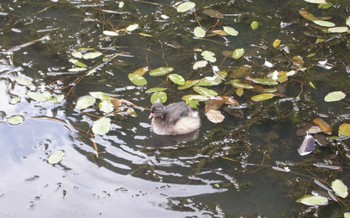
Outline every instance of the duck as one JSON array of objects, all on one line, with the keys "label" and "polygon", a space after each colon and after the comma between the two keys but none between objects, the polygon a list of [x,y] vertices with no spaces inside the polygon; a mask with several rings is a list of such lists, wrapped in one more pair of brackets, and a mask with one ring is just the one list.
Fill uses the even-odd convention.
[{"label": "duck", "polygon": [[192,110],[185,102],[178,102],[169,105],[165,107],[162,103],[155,103],[151,106],[150,110],[150,114],[149,118],[152,118],[151,124],[151,128],[152,132],[158,135],[182,135],[194,132],[199,130],[201,123],[200,118],[197,111]]}]

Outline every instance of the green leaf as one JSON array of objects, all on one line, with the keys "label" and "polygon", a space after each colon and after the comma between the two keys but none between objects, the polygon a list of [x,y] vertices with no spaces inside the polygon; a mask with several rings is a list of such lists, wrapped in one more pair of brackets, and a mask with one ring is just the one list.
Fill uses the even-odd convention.
[{"label": "green leaf", "polygon": [[82,110],[80,109],[84,109],[93,105],[96,101],[97,100],[93,97],[89,95],[85,95],[87,96],[83,96],[79,98],[78,97],[77,103],[75,107],[75,109]]},{"label": "green leaf", "polygon": [[173,71],[175,69],[172,67],[161,67],[154,69],[149,72],[150,75],[153,76],[160,76],[165,75]]},{"label": "green leaf", "polygon": [[53,165],[58,163],[62,161],[65,153],[63,150],[59,150],[55,152],[50,155],[48,159],[48,163],[53,164]]},{"label": "green leaf", "polygon": [[196,4],[193,2],[187,1],[189,2],[184,2],[178,5],[177,8],[177,12],[182,13],[192,10],[194,8]]},{"label": "green leaf", "polygon": [[318,8],[321,9],[328,9],[333,7],[333,4],[329,2],[325,3],[327,4],[322,4],[318,5]]},{"label": "green leaf", "polygon": [[272,79],[273,78],[251,78],[251,82],[252,81],[257,84],[266,85],[278,85],[278,82],[277,81]]},{"label": "green leaf", "polygon": [[50,100],[52,97],[52,95],[48,92],[39,93],[35,92],[29,92],[31,91],[27,92],[27,96],[33,100],[40,102],[42,102]]},{"label": "green leaf", "polygon": [[331,183],[331,187],[333,191],[334,191],[336,195],[340,197],[345,198],[348,196],[348,189],[347,187],[341,180],[337,179],[335,180]]},{"label": "green leaf", "polygon": [[332,22],[320,20],[316,20],[312,22],[314,22],[314,23],[320,26],[325,27],[333,27],[336,25]]},{"label": "green leaf", "polygon": [[21,124],[24,120],[23,116],[19,115],[15,115],[11,116],[7,118],[7,122],[12,125],[17,125]]},{"label": "green leaf", "polygon": [[83,59],[87,59],[85,60],[90,59],[94,59],[102,55],[102,53],[100,52],[88,52],[83,55]]},{"label": "green leaf", "polygon": [[85,64],[76,59],[70,58],[72,59],[67,60],[71,63],[72,63],[77,66],[81,68],[85,68],[89,67]]},{"label": "green leaf", "polygon": [[167,90],[167,88],[159,87],[154,87],[156,88],[151,88],[145,91],[147,93],[161,92]]},{"label": "green leaf", "polygon": [[221,84],[219,83],[223,83],[222,82],[221,78],[217,76],[212,76],[214,77],[205,77],[201,79],[197,85],[200,86],[215,86]]},{"label": "green leaf", "polygon": [[260,24],[256,21],[253,21],[250,25],[252,30],[254,30],[258,29],[259,25]]},{"label": "green leaf", "polygon": [[328,3],[324,0],[304,0],[305,2],[317,4],[325,4]]},{"label": "green leaf", "polygon": [[79,51],[75,51],[71,53],[72,56],[76,58],[81,59],[83,56],[81,52]]},{"label": "green leaf", "polygon": [[232,80],[227,83],[229,84],[236,88],[249,89],[253,89],[254,87],[249,84],[245,84],[240,82],[239,80],[235,79],[236,80]]},{"label": "green leaf", "polygon": [[339,135],[344,136],[350,136],[350,124],[346,123],[344,123],[339,126],[339,130],[338,131]]},{"label": "green leaf", "polygon": [[259,94],[251,97],[251,101],[252,100],[256,102],[264,101],[272,98],[276,96],[275,94],[269,93],[262,93],[264,94]]},{"label": "green leaf", "polygon": [[348,27],[331,27],[333,28],[329,28],[328,31],[328,32],[333,33],[347,33],[349,29]]},{"label": "green leaf", "polygon": [[218,95],[218,93],[216,91],[208,89],[203,87],[198,86],[194,86],[196,87],[193,87],[193,90],[199,94],[207,97],[214,97]]},{"label": "green leaf", "polygon": [[33,84],[32,83],[31,80],[23,77],[16,77],[15,80],[17,84],[25,86],[29,86]]},{"label": "green leaf", "polygon": [[152,94],[150,101],[152,104],[157,103],[165,103],[167,100],[167,95],[166,93],[161,91],[162,92],[156,92]]},{"label": "green leaf", "polygon": [[350,212],[345,212],[344,214],[344,218],[350,218]]},{"label": "green leaf", "polygon": [[171,81],[178,85],[183,85],[185,84],[185,80],[181,75],[177,74],[170,74],[168,77]]},{"label": "green leaf", "polygon": [[237,36],[239,34],[237,30],[233,28],[228,26],[224,26],[223,29],[226,33],[232,36]]},{"label": "green leaf", "polygon": [[102,100],[99,104],[99,109],[103,112],[107,114],[111,113],[111,111],[112,113],[114,109],[114,105],[111,102],[110,100]]},{"label": "green leaf", "polygon": [[202,27],[198,26],[194,28],[194,35],[197,37],[201,38],[205,37],[206,33],[206,32]]},{"label": "green leaf", "polygon": [[205,50],[205,51],[202,52],[201,55],[204,59],[208,61],[214,63],[212,62],[216,62],[217,59],[216,59],[215,55],[216,54],[210,51]]},{"label": "green leaf", "polygon": [[89,92],[89,94],[93,97],[97,99],[105,100],[109,100],[110,99],[110,95],[109,97],[106,93],[100,92]]},{"label": "green leaf", "polygon": [[132,73],[128,74],[129,81],[130,80],[134,85],[139,86],[143,86],[147,85],[147,81],[144,77],[139,75],[140,74],[135,73]]},{"label": "green leaf", "polygon": [[92,131],[94,134],[103,135],[109,132],[111,127],[111,122],[109,118],[103,117],[94,122],[94,123],[92,127]]},{"label": "green leaf", "polygon": [[241,48],[237,48],[239,49],[235,49],[232,54],[232,58],[237,59],[241,58],[244,54],[245,53],[245,49]]},{"label": "green leaf", "polygon": [[346,25],[350,27],[350,15],[346,20]]},{"label": "green leaf", "polygon": [[203,60],[199,60],[201,61],[196,61],[193,66],[193,69],[196,70],[199,68],[203,68],[207,66],[208,62],[209,61]]},{"label": "green leaf", "polygon": [[304,196],[296,201],[297,203],[301,203],[308,206],[326,205],[328,204],[328,199],[326,197],[320,196],[304,195],[306,196]]},{"label": "green leaf", "polygon": [[186,83],[185,84],[181,86],[177,86],[179,87],[176,89],[180,90],[184,90],[189,88],[195,85],[200,81],[198,80],[188,80],[184,82]]},{"label": "green leaf", "polygon": [[201,102],[201,101],[205,101],[209,100],[209,97],[201,95],[197,95],[189,94],[191,95],[186,95],[182,97],[182,100],[187,101],[185,102],[193,100]]},{"label": "green leaf", "polygon": [[12,96],[12,97],[9,103],[13,105],[14,105],[20,102],[21,98],[18,96]]},{"label": "green leaf", "polygon": [[329,93],[324,97],[324,101],[327,102],[332,102],[339,101],[345,98],[346,96],[346,94],[344,92],[340,91],[336,91]]}]

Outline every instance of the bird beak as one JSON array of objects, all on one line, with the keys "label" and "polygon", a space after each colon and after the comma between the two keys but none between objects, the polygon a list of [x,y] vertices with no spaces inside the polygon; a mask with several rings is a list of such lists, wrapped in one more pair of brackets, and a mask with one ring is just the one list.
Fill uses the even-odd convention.
[{"label": "bird beak", "polygon": [[150,114],[148,118],[149,119],[153,118],[153,115],[155,114],[151,113]]}]

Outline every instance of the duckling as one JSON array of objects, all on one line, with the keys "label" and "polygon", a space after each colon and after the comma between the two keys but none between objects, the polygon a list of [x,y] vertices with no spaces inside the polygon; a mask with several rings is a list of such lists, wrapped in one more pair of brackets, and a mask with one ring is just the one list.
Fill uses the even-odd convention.
[{"label": "duckling", "polygon": [[200,118],[197,112],[193,111],[185,102],[177,102],[179,103],[174,103],[164,107],[164,105],[160,103],[153,104],[150,110],[151,112],[149,118],[152,118],[151,124],[151,128],[154,133],[160,135],[181,135],[197,131],[200,126]]}]

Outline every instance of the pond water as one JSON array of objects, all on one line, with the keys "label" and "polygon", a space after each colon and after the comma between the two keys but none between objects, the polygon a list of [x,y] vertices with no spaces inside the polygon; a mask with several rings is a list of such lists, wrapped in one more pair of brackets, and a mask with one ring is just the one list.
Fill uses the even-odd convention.
[{"label": "pond water", "polygon": [[[298,10],[307,11],[318,17],[324,17],[340,26],[346,26],[350,5],[349,1],[333,1],[330,9],[319,9],[317,4],[291,0],[227,1],[209,0],[196,2],[195,9],[182,13],[176,11],[180,1],[157,0],[151,1],[92,1],[75,0],[63,1],[20,1],[2,0],[0,4],[0,160],[0,217],[265,217],[342,217],[350,205],[347,198],[323,206],[309,207],[295,201],[313,191],[328,193],[316,181],[329,185],[334,179],[341,179],[346,185],[350,184],[349,171],[349,138],[337,138],[339,125],[350,122],[350,104],[349,97],[333,102],[325,102],[324,97],[330,92],[339,91],[349,96],[350,86],[349,33],[325,33],[325,27],[317,25],[298,14]],[[197,103],[202,122],[200,132],[183,136],[158,136],[151,133],[149,114],[152,93],[148,93],[149,88],[159,87],[166,88],[166,104],[181,101],[183,96],[195,93],[192,88],[182,90],[166,76],[154,77],[144,73],[148,85],[135,85],[129,79],[130,74],[147,65],[150,69],[173,66],[175,73],[190,81],[218,75],[216,69],[227,72],[227,77],[218,84],[204,86],[220,95],[238,101],[233,106],[229,104],[217,108],[224,117],[223,122],[215,123],[207,119],[205,106],[209,100],[187,102],[191,104]],[[98,108],[99,98],[93,106],[80,110],[75,108],[79,98],[93,92],[102,92],[120,102],[131,102],[119,108],[122,112],[108,115],[112,128],[105,134],[94,134],[92,127],[95,121],[106,115]],[[305,129],[316,117],[325,120],[332,128],[332,134],[319,133],[314,136],[321,142],[310,155],[300,156],[297,150],[304,140]],[[200,53],[205,50],[213,52],[217,61],[207,61],[207,67],[192,69],[195,62],[205,59]],[[278,71],[280,77],[287,76],[277,84],[262,84],[255,80]],[[85,53],[99,51],[101,56],[90,59],[82,59],[77,56],[78,51]],[[55,164],[49,163],[49,156],[60,151],[64,151],[62,160]],[[207,32],[205,37],[195,37],[193,31],[200,24]],[[242,58],[232,59],[232,51],[243,47],[245,52]],[[254,96],[272,91],[271,99],[254,101]],[[13,115],[20,115],[25,120],[16,126],[9,121]],[[235,36],[223,31],[223,27],[233,27],[239,34]],[[47,93],[48,99],[35,99],[32,93]],[[254,31],[251,26],[252,21],[258,21],[259,27]],[[78,65],[76,61],[84,62],[86,66]],[[134,23],[138,28],[130,29]]]}]

